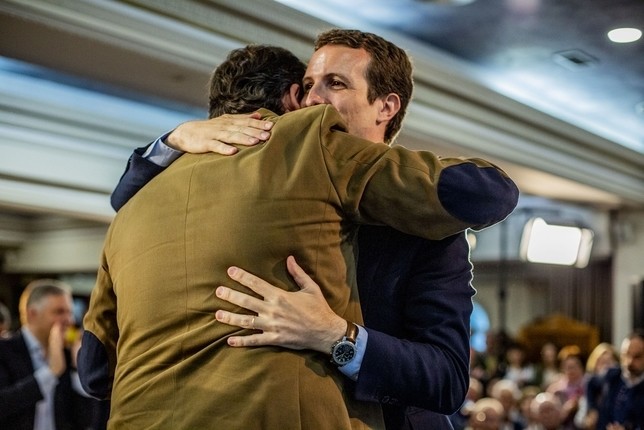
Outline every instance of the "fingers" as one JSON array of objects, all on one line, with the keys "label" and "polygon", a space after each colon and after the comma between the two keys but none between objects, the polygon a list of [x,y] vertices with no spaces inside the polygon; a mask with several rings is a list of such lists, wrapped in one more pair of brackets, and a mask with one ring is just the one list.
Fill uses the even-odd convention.
[{"label": "fingers", "polygon": [[315,289],[319,290],[319,286],[313,280],[297,263],[293,256],[289,256],[287,259],[287,268],[290,274],[301,289]]},{"label": "fingers", "polygon": [[65,358],[63,350],[64,350],[64,339],[63,326],[59,323],[55,323],[52,327],[49,337],[48,363],[51,370],[57,377],[64,373],[66,366]]},{"label": "fingers", "polygon": [[215,292],[217,297],[230,303],[257,313],[264,311],[263,301],[242,292],[234,290],[230,288],[222,286],[219,286]]},{"label": "fingers", "polygon": [[174,149],[190,153],[200,153],[213,152],[225,155],[230,155],[236,153],[237,149],[230,145],[238,145],[251,146],[266,140],[270,137],[270,131],[273,126],[272,122],[263,120],[255,113],[251,114],[225,115],[205,120],[189,121],[181,124],[167,136],[165,143]]},{"label": "fingers", "polygon": [[219,141],[212,141],[208,148],[209,151],[212,152],[223,155],[232,155],[238,152],[238,149],[235,147]]},{"label": "fingers", "polygon": [[50,331],[49,342],[50,347],[54,347],[57,349],[62,349],[64,346],[64,330],[62,324],[58,323],[54,323]]},{"label": "fingers", "polygon": [[254,335],[240,336],[232,336],[227,339],[228,346],[236,347],[243,347],[256,346],[271,345],[270,341],[262,334],[252,334]]},{"label": "fingers", "polygon": [[307,281],[312,281],[311,279],[297,263],[293,256],[287,256],[287,268],[290,274],[296,282],[302,289]]},{"label": "fingers", "polygon": [[219,125],[221,134],[215,138],[219,141],[231,144],[237,144],[249,146],[265,141],[270,137],[270,131],[273,126],[272,122],[259,119],[258,113],[248,115],[244,114],[232,115],[226,115],[210,120]]},{"label": "fingers", "polygon": [[265,298],[269,294],[279,289],[260,278],[240,268],[232,266],[228,268],[227,273],[231,279],[249,288],[256,293]]},{"label": "fingers", "polygon": [[224,115],[220,118],[225,118],[229,120],[232,125],[245,127],[268,131],[272,129],[273,125],[273,122],[261,119],[259,112],[255,112],[251,114],[230,114]]},{"label": "fingers", "polygon": [[261,330],[261,322],[258,317],[254,315],[242,314],[238,314],[222,310],[218,310],[215,314],[215,317],[217,321],[225,324],[253,330]]}]

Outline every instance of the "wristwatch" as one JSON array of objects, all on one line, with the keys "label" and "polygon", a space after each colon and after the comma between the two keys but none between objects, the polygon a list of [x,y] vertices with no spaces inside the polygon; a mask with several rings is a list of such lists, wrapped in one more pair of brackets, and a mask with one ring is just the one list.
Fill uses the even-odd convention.
[{"label": "wristwatch", "polygon": [[339,340],[334,343],[331,349],[331,362],[339,367],[346,365],[353,360],[357,352],[356,341],[358,333],[358,326],[352,322],[347,321],[347,330],[345,335]]}]

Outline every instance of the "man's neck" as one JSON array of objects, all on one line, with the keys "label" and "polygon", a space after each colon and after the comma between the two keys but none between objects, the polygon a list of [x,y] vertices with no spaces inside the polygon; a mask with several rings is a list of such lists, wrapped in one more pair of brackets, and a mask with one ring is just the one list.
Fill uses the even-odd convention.
[{"label": "man's neck", "polygon": [[633,376],[624,372],[622,372],[622,377],[628,387],[632,387],[637,385],[643,382],[644,380],[644,373],[637,376]]},{"label": "man's neck", "polygon": [[23,330],[28,332],[32,339],[36,341],[39,345],[46,357],[48,350],[48,339],[44,339],[31,327],[30,327],[28,323],[27,325],[23,326]]}]

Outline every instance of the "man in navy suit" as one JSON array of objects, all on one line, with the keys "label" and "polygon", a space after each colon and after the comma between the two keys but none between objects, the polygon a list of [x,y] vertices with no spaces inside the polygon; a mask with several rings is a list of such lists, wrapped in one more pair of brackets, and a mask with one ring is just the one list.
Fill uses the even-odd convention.
[{"label": "man in navy suit", "polygon": [[623,340],[620,352],[620,366],[609,369],[596,383],[587,394],[589,409],[597,414],[597,428],[613,430],[627,429],[640,430],[644,429],[644,329],[636,329]]},{"label": "man in navy suit", "polygon": [[[356,398],[382,403],[387,429],[451,429],[447,416],[459,408],[464,399],[469,380],[469,320],[472,309],[471,265],[469,261],[469,248],[464,233],[438,241],[430,241],[407,235],[387,227],[363,226],[358,232],[358,285],[365,326],[360,328],[357,343],[357,353],[351,363],[338,368],[351,380]],[[330,102],[349,121],[363,123],[363,137],[376,141],[392,142],[397,130],[383,130],[376,125],[370,94],[376,82],[391,81],[391,56],[374,54],[374,44],[396,50],[401,49],[372,34],[346,30],[332,30],[319,37],[304,80],[305,92],[303,106]],[[218,288],[218,296],[257,313],[250,323],[248,317],[218,311],[217,319],[225,323],[262,330],[251,336],[228,338],[232,346],[274,345],[300,349],[307,348],[321,336],[343,338],[337,330],[339,317],[331,312],[312,279],[296,268],[290,271],[303,290],[293,293],[278,290],[240,269],[232,278],[260,293],[265,300],[258,300],[223,287]],[[229,116],[225,118],[184,124],[164,138],[169,145],[184,149],[201,151],[208,148],[208,127],[215,127],[214,136],[233,136],[234,143],[244,143],[250,135],[255,143],[265,128],[247,116],[238,119]],[[482,170],[481,186],[489,191],[487,203],[445,191],[442,202],[460,212],[463,218],[484,216],[488,220],[498,221],[506,217],[516,205],[518,194],[516,187],[498,187]],[[126,171],[112,196],[112,204],[117,211],[131,196],[165,167],[150,161],[163,141],[158,141],[150,148],[139,148],[131,157]],[[410,74],[400,91],[405,102],[397,124],[398,129],[411,93],[412,82]],[[366,74],[364,64],[356,64],[366,52],[368,61]],[[248,124],[258,124],[260,131],[242,128]],[[215,141],[216,152],[225,152],[219,142]],[[189,137],[181,144],[181,132]],[[304,312],[289,312],[284,309],[300,309]],[[219,124],[229,129],[217,129]]]},{"label": "man in navy suit", "polygon": [[90,424],[93,399],[83,397],[78,376],[74,370],[70,350],[65,347],[65,330],[73,323],[71,291],[67,285],[55,280],[43,279],[31,282],[21,296],[19,309],[22,326],[13,336],[0,340],[0,428],[15,430],[86,430],[92,428]]}]

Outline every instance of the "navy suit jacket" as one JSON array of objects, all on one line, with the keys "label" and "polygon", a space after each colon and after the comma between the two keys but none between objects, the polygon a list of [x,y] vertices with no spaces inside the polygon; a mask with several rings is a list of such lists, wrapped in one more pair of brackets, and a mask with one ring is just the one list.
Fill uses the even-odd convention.
[{"label": "navy suit jacket", "polygon": [[469,259],[469,247],[464,233],[438,241],[431,241],[404,234],[388,227],[374,226],[360,226],[358,240],[358,284],[364,321],[369,337],[358,380],[355,386],[355,394],[358,399],[376,401],[382,404],[387,429],[450,429],[451,425],[446,415],[453,413],[463,402],[469,384],[469,331],[472,308],[471,265]]},{"label": "navy suit jacket", "polygon": [[[44,398],[34,376],[34,370],[30,355],[22,334],[19,330],[11,338],[0,340],[0,428],[15,430],[33,430],[34,424],[36,403]],[[87,405],[88,399],[84,398],[73,390],[70,376],[71,360],[67,350],[67,369],[60,378],[55,393],[54,405],[56,426],[57,430],[87,429],[89,418]]]},{"label": "navy suit jacket", "polygon": [[[351,384],[358,399],[382,403],[387,430],[426,429],[453,429],[446,415],[457,411],[464,400],[469,381],[469,326],[474,290],[471,285],[472,269],[469,259],[469,247],[464,233],[438,241],[431,241],[408,235],[385,226],[361,226],[358,235],[358,284],[362,310],[369,337],[357,383]],[[164,169],[141,157],[146,148],[138,148],[129,160],[127,168],[111,197],[112,206],[117,211],[141,188]]]},{"label": "navy suit jacket", "polygon": [[628,430],[644,430],[644,382],[641,382],[629,388],[626,384],[622,377],[622,368],[618,366],[608,370],[604,376],[595,381],[593,385],[588,387],[589,408],[597,410],[599,414],[597,426],[598,429],[604,429],[609,423],[617,422],[623,425]]}]

